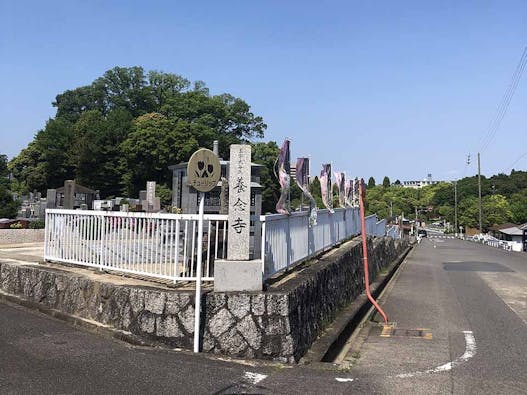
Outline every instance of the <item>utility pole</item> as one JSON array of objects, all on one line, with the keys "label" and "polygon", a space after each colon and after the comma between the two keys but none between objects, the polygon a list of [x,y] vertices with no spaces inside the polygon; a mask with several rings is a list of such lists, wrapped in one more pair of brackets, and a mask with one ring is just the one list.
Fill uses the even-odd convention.
[{"label": "utility pole", "polygon": [[454,232],[457,236],[458,230],[458,218],[457,201],[458,203],[457,194],[457,181],[454,181],[455,203],[455,225]]},{"label": "utility pole", "polygon": [[479,233],[482,234],[482,205],[481,186],[481,181],[480,162],[480,154],[478,151],[478,184],[479,204]]}]

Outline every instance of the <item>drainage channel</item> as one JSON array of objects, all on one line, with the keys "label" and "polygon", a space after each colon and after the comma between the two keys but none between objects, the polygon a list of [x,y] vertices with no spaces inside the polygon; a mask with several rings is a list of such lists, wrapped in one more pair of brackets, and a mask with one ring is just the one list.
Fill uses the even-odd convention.
[{"label": "drainage channel", "polygon": [[[371,303],[363,293],[359,298],[358,307],[350,309],[350,312],[344,312],[343,315],[347,317],[347,321],[341,328],[336,336],[334,336],[331,342],[319,360],[320,362],[338,364],[343,360],[358,336],[362,328],[368,325],[380,325],[375,322],[371,322],[376,311]],[[377,300],[382,299],[386,291],[391,288],[403,266],[402,265],[412,248],[410,246],[402,255],[397,262],[393,264],[388,273],[377,283],[375,288],[372,288],[372,296]],[[396,324],[391,322],[391,325],[398,337],[402,335],[402,329],[397,334]]]}]

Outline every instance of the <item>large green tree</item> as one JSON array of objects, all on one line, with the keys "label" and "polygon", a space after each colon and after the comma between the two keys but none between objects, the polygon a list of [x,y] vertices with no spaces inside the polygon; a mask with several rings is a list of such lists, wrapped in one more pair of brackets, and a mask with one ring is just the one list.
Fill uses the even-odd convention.
[{"label": "large green tree", "polygon": [[[165,185],[170,185],[172,175],[167,166],[187,160],[194,151],[199,148],[199,136],[210,132],[205,127],[187,122],[169,119],[162,114],[151,113],[138,117],[133,123],[132,130],[119,148],[122,154],[121,167],[123,176],[122,180],[128,195],[137,195],[140,189],[144,189],[148,180],[154,180]],[[137,166],[138,162],[142,165]]]},{"label": "large green tree", "polygon": [[65,179],[76,179],[79,183],[101,191],[101,196],[116,195],[122,192],[133,194],[144,188],[145,180],[153,180],[166,186],[170,185],[169,165],[188,160],[193,150],[199,146],[211,148],[213,140],[220,140],[220,156],[227,158],[230,144],[250,141],[254,137],[263,137],[266,126],[262,118],[254,114],[246,102],[229,94],[211,95],[205,84],[199,81],[194,83],[176,74],[154,71],[146,72],[140,67],[115,67],[88,85],[68,90],[58,95],[53,105],[57,108],[57,113],[8,166],[18,180],[15,184],[19,193],[36,189],[44,193],[46,188],[62,186]]},{"label": "large green tree", "polygon": [[274,165],[279,153],[279,148],[275,141],[265,143],[263,142],[252,144],[252,162],[263,165],[263,166],[260,170],[262,190],[262,213],[275,213],[276,207],[276,203],[280,196],[280,185],[274,173]]}]

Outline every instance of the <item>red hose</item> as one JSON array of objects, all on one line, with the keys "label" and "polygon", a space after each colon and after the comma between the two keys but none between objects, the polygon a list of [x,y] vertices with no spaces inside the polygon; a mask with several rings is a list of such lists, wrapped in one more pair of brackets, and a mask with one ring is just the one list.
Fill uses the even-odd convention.
[{"label": "red hose", "polygon": [[365,214],[364,201],[366,192],[364,186],[364,181],[362,178],[359,183],[359,201],[362,232],[361,230],[362,240],[363,259],[364,265],[365,287],[367,296],[370,301],[382,316],[386,324],[388,323],[388,319],[385,313],[372,296],[370,292],[369,277],[368,255],[367,246],[367,238],[366,231]]}]

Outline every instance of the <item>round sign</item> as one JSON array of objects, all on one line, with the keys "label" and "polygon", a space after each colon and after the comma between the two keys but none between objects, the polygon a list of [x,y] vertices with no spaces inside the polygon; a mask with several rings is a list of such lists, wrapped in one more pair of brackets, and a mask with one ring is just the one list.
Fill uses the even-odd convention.
[{"label": "round sign", "polygon": [[188,162],[187,169],[188,184],[201,192],[207,192],[216,187],[221,175],[221,166],[218,158],[211,150],[207,149],[201,148],[192,155]]}]

